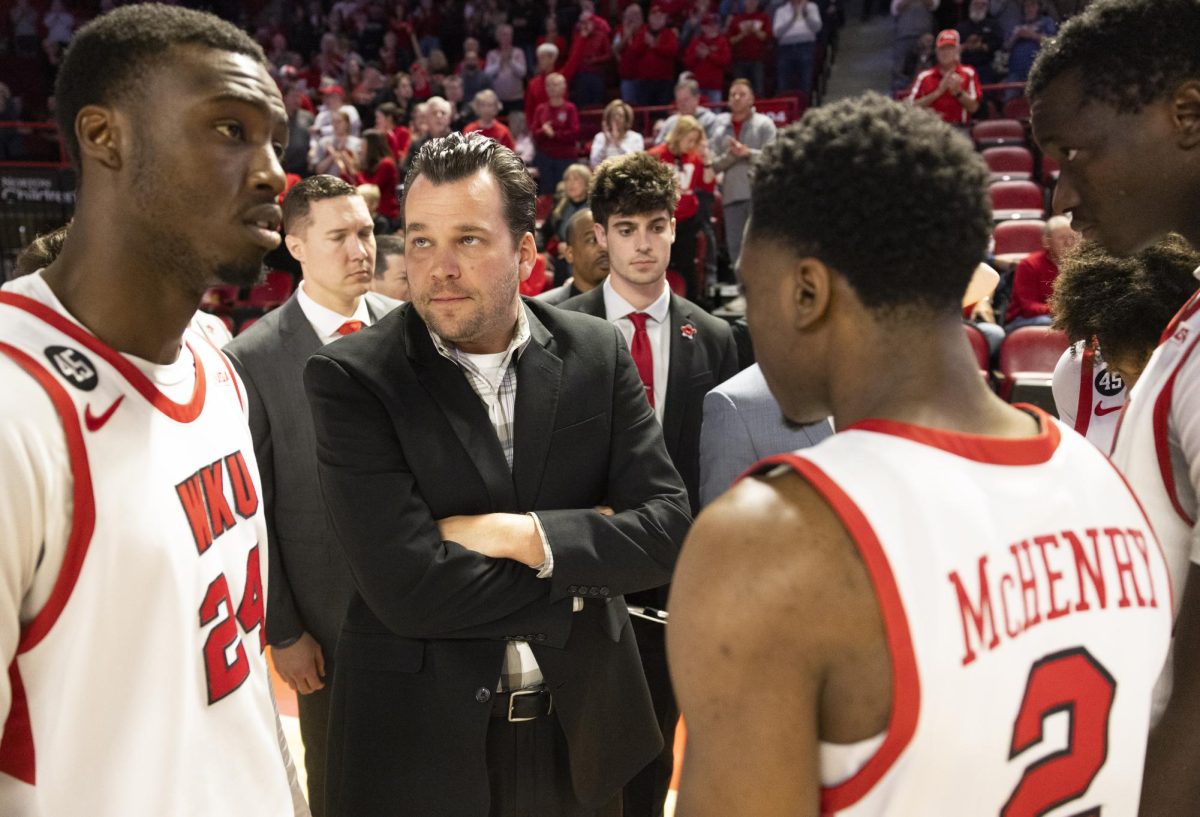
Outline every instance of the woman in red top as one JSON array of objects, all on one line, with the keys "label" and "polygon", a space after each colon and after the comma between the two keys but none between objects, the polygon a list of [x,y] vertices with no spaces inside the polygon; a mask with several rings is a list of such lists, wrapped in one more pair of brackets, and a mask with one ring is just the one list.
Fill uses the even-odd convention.
[{"label": "woman in red top", "polygon": [[685,282],[688,300],[696,301],[700,294],[700,277],[697,273],[696,256],[696,236],[701,227],[701,220],[698,216],[699,206],[697,188],[706,183],[711,184],[714,178],[713,170],[700,151],[704,132],[696,119],[688,114],[679,117],[664,143],[651,148],[646,152],[675,167],[679,181],[680,198],[675,210],[676,236],[671,252],[669,267],[681,275]]},{"label": "woman in red top", "polygon": [[378,213],[389,221],[390,228],[394,230],[399,226],[400,216],[397,189],[399,180],[397,167],[384,132],[376,129],[369,129],[363,135],[363,155],[361,165],[363,169],[358,173],[357,184],[374,184],[380,189],[380,199]]}]

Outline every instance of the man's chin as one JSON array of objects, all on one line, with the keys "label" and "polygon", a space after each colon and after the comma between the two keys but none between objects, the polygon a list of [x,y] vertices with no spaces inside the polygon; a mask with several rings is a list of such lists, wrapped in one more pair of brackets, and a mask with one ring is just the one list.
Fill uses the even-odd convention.
[{"label": "man's chin", "polygon": [[265,277],[266,268],[261,260],[254,262],[226,263],[218,266],[215,271],[215,277],[223,284],[241,287],[250,287],[262,282]]}]

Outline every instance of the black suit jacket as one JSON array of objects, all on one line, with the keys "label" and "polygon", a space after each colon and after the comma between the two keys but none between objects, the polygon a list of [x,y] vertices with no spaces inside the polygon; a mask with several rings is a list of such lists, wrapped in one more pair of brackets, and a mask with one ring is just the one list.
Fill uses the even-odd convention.
[{"label": "black suit jacket", "polygon": [[[491,706],[508,638],[528,640],[552,693],[569,750],[572,781],[579,800],[596,806],[608,800],[662,747],[622,595],[668,582],[689,518],[684,487],[671,464],[635,368],[616,330],[602,322],[526,300],[532,339],[518,360],[514,462],[511,472],[481,401],[456,365],[438,354],[415,308],[403,306],[371,328],[322,350],[309,361],[304,378],[315,421],[320,478],[334,527],[357,585],[340,639],[330,727],[329,813],[357,817],[403,814],[485,817],[490,802],[484,752]],[[453,515],[537,511],[555,558],[553,577],[546,580],[516,561],[483,557],[439,536],[435,520]],[[617,510],[611,518],[590,510],[603,503]],[[582,612],[571,612],[575,597],[586,599]]]},{"label": "black suit jacket", "polygon": [[[670,301],[670,357],[666,400],[662,424],[667,450],[686,486],[692,514],[699,512],[699,444],[705,394],[738,372],[738,352],[729,325],[688,300],[672,294]],[[602,286],[559,304],[560,309],[580,312],[607,319]]]},{"label": "black suit jacket", "polygon": [[[352,593],[350,575],[325,514],[318,481],[315,438],[301,377],[308,357],[323,346],[294,295],[280,307],[270,312],[225,347],[244,382],[249,402],[249,421],[262,480],[269,548],[269,576],[266,623],[268,643],[279,644],[308,632],[316,639],[331,670],[337,638]],[[398,301],[369,292],[364,298],[373,322],[398,305]]]}]

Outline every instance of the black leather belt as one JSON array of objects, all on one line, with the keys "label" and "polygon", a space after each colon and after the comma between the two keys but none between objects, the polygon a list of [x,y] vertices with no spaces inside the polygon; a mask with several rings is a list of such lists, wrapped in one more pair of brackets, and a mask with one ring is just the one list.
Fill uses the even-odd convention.
[{"label": "black leather belt", "polygon": [[493,708],[491,713],[493,717],[506,719],[510,722],[524,722],[548,715],[553,711],[553,701],[550,691],[542,687],[533,688],[495,694]]}]

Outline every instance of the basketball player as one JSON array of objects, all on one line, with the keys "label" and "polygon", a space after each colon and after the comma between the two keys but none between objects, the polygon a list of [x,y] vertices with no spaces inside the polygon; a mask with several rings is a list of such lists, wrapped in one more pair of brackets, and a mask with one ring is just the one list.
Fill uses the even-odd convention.
[{"label": "basketball player", "polygon": [[80,179],[75,219],[56,259],[40,272],[17,279],[0,291],[0,655],[10,670],[0,680],[0,814],[45,817],[213,814],[282,816],[307,813],[281,745],[264,656],[265,536],[258,478],[240,385],[226,357],[189,326],[205,288],[218,282],[247,286],[258,278],[264,253],[279,243],[277,197],[285,180],[277,158],[287,137],[286,114],[260,48],[239,30],[208,15],[156,4],[115,9],[79,31],[60,69],[56,90],[61,132]]},{"label": "basketball player", "polygon": [[[1062,172],[1054,194],[1055,211],[1071,214],[1075,228],[1116,255],[1129,255],[1175,231],[1197,249],[1200,243],[1200,50],[1200,4],[1195,0],[1099,0],[1061,28],[1058,37],[1043,46],[1027,81],[1034,133],[1044,152],[1058,162]],[[1112,457],[1142,501],[1167,555],[1179,605],[1174,631],[1171,697],[1149,740],[1141,817],[1192,813],[1200,799],[1200,590],[1200,540],[1196,525],[1200,506],[1200,357],[1193,353],[1200,338],[1200,302],[1194,297],[1167,326],[1124,413]]]},{"label": "basketball player", "polygon": [[740,266],[758,360],[787,418],[799,423],[832,415],[839,433],[810,449],[769,459],[700,516],[681,555],[671,601],[669,654],[689,737],[678,815],[1033,815],[1070,802],[1070,813],[1135,814],[1152,689],[1169,638],[1171,593],[1163,557],[1136,500],[1101,454],[1079,436],[1035,408],[1007,406],[987,388],[961,332],[960,299],[992,228],[985,169],[968,140],[929,113],[871,94],[814,109],[765,150],[753,183],[752,213]]},{"label": "basketball player", "polygon": [[1127,394],[1139,378],[1166,325],[1197,288],[1193,272],[1200,263],[1200,256],[1180,236],[1172,236],[1134,256],[1123,258],[1110,255],[1096,244],[1084,243],[1064,258],[1050,303],[1055,327],[1064,331],[1073,344],[1062,356],[1054,371],[1053,393],[1060,420],[1080,433],[1104,453],[1110,452]]}]

